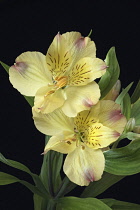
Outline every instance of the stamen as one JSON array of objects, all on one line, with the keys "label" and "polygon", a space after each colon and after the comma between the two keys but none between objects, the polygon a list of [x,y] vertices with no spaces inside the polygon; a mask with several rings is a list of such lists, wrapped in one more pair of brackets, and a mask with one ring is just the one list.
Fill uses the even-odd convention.
[{"label": "stamen", "polygon": [[55,85],[58,89],[63,87],[67,85],[67,77],[59,77],[61,78],[56,77],[55,79],[56,83]]},{"label": "stamen", "polygon": [[54,93],[56,91],[54,90],[50,90],[52,91],[49,91],[43,96],[46,97],[49,95]]}]

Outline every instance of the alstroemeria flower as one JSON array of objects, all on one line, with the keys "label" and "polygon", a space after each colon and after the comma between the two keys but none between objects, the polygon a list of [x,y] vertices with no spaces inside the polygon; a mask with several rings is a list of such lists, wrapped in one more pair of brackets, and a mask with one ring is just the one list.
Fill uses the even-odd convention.
[{"label": "alstroemeria flower", "polygon": [[68,177],[71,181],[81,186],[88,185],[90,182],[99,180],[103,173],[105,165],[105,160],[102,149],[106,147],[118,139],[118,138],[123,131],[126,123],[126,118],[121,114],[120,106],[113,101],[107,100],[101,100],[94,106],[90,110],[86,110],[81,112],[74,118],[69,118],[63,113],[61,109],[58,109],[52,113],[48,114],[37,113],[33,107],[33,116],[35,124],[38,130],[47,135],[52,135],[46,146],[44,150],[44,155],[47,151],[52,150],[57,151],[66,154],[68,154],[65,160],[63,168],[64,172]]},{"label": "alstroemeria flower", "polygon": [[46,56],[39,52],[27,52],[23,53],[18,57],[16,59],[16,63],[10,67],[9,73],[10,77],[10,81],[17,90],[22,94],[28,96],[35,96],[35,101],[34,105],[37,112],[48,113],[52,112],[57,108],[61,107],[64,113],[68,116],[73,117],[77,115],[77,113],[83,110],[89,110],[91,106],[96,104],[100,97],[100,92],[99,87],[96,82],[94,82],[95,79],[100,77],[104,74],[106,70],[106,66],[105,62],[100,59],[96,58],[96,48],[94,42],[88,37],[83,38],[79,32],[68,32],[61,35],[58,33],[55,37],[48,50]]}]

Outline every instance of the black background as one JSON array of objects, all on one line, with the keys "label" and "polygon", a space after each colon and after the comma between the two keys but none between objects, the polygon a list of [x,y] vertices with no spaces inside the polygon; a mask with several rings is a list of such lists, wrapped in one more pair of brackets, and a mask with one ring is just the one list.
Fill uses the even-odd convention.
[{"label": "black background", "polygon": [[[121,69],[121,74],[120,78],[122,82],[122,88],[126,87],[131,81],[135,81],[130,93],[133,91],[139,78],[140,65],[139,62],[139,51],[140,45],[139,41],[140,11],[139,1],[113,1],[97,0],[73,1],[41,1],[4,0],[0,0],[0,26],[1,30],[0,34],[1,38],[1,60],[9,65],[13,64],[16,57],[26,51],[39,51],[45,54],[53,38],[58,32],[63,33],[70,31],[79,31],[84,36],[88,35],[91,28],[93,31],[91,38],[95,41],[97,49],[97,57],[104,59],[106,54],[110,47],[115,46],[117,55]],[[43,134],[39,133],[34,126],[31,113],[31,109],[24,99],[12,86],[9,82],[7,72],[0,66],[0,96],[1,100],[0,105],[0,125],[1,129],[0,136],[1,151],[7,158],[21,162],[30,168],[32,172],[39,174],[42,161],[40,154],[43,150],[44,146],[44,138]],[[1,187],[1,210],[6,210],[11,209],[18,210],[26,209],[33,210],[32,193],[21,184],[14,184]],[[121,200],[140,204],[140,176],[138,174],[126,178],[110,188],[106,192],[99,196],[99,198],[113,198]],[[2,171],[12,174],[20,178],[32,182],[30,176],[17,170],[2,164]],[[81,190],[80,186],[71,194],[76,196]]]}]

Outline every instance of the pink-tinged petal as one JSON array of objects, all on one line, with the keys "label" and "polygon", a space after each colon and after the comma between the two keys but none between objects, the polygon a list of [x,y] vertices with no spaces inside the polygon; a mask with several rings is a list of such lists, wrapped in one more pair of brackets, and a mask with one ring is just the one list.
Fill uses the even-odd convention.
[{"label": "pink-tinged petal", "polygon": [[14,87],[15,88],[22,94],[28,96],[34,96],[38,89],[43,86],[48,84],[51,80],[51,76],[47,68],[45,57],[42,53],[38,52],[25,52],[16,58],[16,63],[12,66],[10,67],[9,72],[9,77],[10,81]]},{"label": "pink-tinged petal", "polygon": [[80,37],[77,41],[76,39],[75,45],[79,50],[85,47],[86,45],[85,38],[84,37]]},{"label": "pink-tinged petal", "polygon": [[125,117],[121,112],[121,108],[120,105],[116,104],[114,101],[108,100],[101,100],[100,103],[100,112],[98,118],[99,118],[99,122],[103,124],[103,125],[108,127],[114,130],[115,130],[121,134],[122,133],[127,122],[126,118]]},{"label": "pink-tinged petal", "polygon": [[76,184],[81,186],[85,186],[89,185],[90,182],[96,181],[100,179],[103,173],[105,164],[105,159],[103,154],[101,150],[96,150],[86,147],[79,146],[72,152],[68,154],[65,160],[63,168],[64,172],[72,182],[76,183]]},{"label": "pink-tinged petal", "polygon": [[60,89],[56,90],[51,87],[45,86],[41,88],[37,91],[37,92],[35,96],[35,99],[34,106],[37,112],[41,112],[45,114],[53,112],[55,110],[63,105],[65,100],[65,97],[63,89]]},{"label": "pink-tinged petal", "polygon": [[69,133],[65,134],[67,133],[62,133],[56,136],[51,137],[48,142],[46,146],[45,145],[44,153],[42,154],[46,154],[49,150],[53,150],[64,154],[67,154],[73,151],[76,147],[76,142],[73,137],[73,133],[69,134],[71,133],[67,134]]},{"label": "pink-tinged petal", "polygon": [[49,114],[43,114],[40,112],[36,112],[36,110],[34,106],[32,109],[34,122],[37,129],[41,132],[47,135],[58,135],[59,133],[68,132],[72,133],[74,129],[74,125],[73,118],[69,118],[63,113],[61,109],[57,109],[57,110]]},{"label": "pink-tinged petal", "polygon": [[84,37],[78,32],[68,32],[61,35],[67,40],[67,42],[69,47],[68,50],[70,50],[72,58],[72,60],[74,63],[81,59],[81,58],[86,57],[90,57],[95,58],[96,56],[96,47],[94,42],[88,37]]},{"label": "pink-tinged petal", "polygon": [[94,82],[92,82],[85,86],[81,86],[75,87],[74,86],[70,87],[70,86],[64,89],[67,98],[66,100],[62,107],[63,112],[68,116],[70,117],[74,117],[76,116],[78,112],[80,112],[84,110],[88,110],[94,105],[97,103],[100,97],[100,92],[99,87],[97,83],[93,81]]}]

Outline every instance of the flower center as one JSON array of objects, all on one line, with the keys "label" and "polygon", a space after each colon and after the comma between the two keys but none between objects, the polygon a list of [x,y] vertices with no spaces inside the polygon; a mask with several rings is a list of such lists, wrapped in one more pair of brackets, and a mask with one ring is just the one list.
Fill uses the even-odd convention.
[{"label": "flower center", "polygon": [[54,81],[54,86],[57,88],[55,89],[64,88],[67,84],[67,77],[65,76],[61,77],[56,77]]}]

